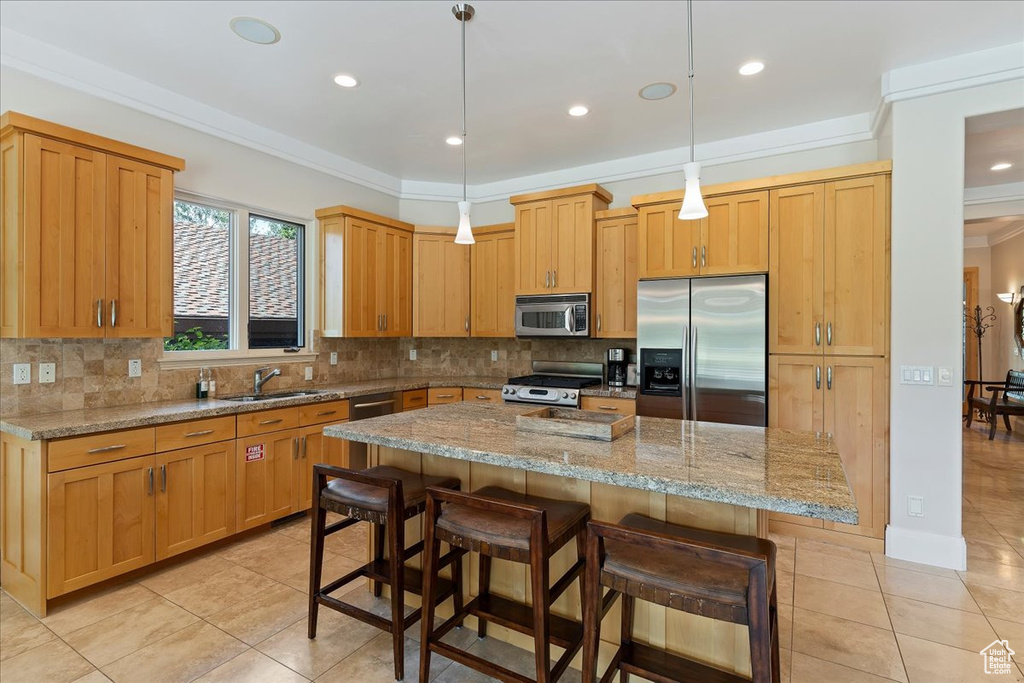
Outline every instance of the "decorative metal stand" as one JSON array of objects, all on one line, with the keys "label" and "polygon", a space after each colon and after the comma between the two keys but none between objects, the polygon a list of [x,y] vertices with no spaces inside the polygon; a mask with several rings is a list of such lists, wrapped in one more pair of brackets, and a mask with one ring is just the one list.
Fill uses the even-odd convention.
[{"label": "decorative metal stand", "polygon": [[[984,377],[983,366],[982,340],[988,329],[993,328],[993,324],[997,319],[993,307],[987,307],[987,313],[983,314],[982,306],[977,305],[970,316],[965,308],[964,314],[966,327],[977,338],[978,372],[978,380],[982,382]],[[976,418],[984,422],[988,422],[988,414],[978,409]]]}]

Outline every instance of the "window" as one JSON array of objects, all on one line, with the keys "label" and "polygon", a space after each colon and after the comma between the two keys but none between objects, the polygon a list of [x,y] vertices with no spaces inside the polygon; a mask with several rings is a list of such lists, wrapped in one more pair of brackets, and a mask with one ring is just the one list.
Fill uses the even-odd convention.
[{"label": "window", "polygon": [[178,197],[174,203],[174,335],[164,340],[165,359],[177,360],[242,357],[294,351],[305,346],[305,224],[244,209]]}]

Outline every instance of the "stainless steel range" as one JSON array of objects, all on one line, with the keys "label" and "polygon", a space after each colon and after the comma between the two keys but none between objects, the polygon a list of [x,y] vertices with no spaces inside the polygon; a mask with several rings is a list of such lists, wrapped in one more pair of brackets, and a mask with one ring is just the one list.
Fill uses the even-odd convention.
[{"label": "stainless steel range", "polygon": [[603,380],[603,365],[599,363],[575,363],[567,362],[533,361],[533,374],[510,379],[508,384],[504,385],[502,395],[503,401],[552,405],[578,408],[581,400],[581,390],[586,387],[600,385]]}]

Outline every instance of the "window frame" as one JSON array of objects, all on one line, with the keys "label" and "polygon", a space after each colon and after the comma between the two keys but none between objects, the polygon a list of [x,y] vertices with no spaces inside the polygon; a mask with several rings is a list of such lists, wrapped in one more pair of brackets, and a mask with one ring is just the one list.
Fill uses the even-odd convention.
[{"label": "window frame", "polygon": [[[175,190],[174,201],[199,204],[231,213],[229,253],[229,337],[233,347],[223,350],[177,351],[161,350],[160,368],[191,368],[251,364],[261,362],[279,363],[292,362],[309,362],[317,356],[312,347],[312,332],[309,328],[310,312],[313,308],[312,287],[313,240],[310,235],[310,220],[259,207],[247,206],[182,190]],[[297,352],[282,349],[249,348],[248,322],[249,318],[249,248],[250,216],[285,221],[302,227],[299,271],[300,287],[298,318],[303,344]]]}]

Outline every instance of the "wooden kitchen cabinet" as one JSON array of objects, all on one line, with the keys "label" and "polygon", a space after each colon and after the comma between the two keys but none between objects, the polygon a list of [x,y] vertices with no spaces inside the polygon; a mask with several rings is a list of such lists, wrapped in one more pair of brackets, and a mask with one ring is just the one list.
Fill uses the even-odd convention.
[{"label": "wooden kitchen cabinet", "polygon": [[516,207],[515,236],[515,254],[516,294],[588,293],[593,290],[595,248],[594,212],[606,209],[612,195],[599,185],[585,185],[558,190],[510,197],[510,202]]},{"label": "wooden kitchen cabinet", "polygon": [[710,197],[705,202],[709,213],[707,217],[700,220],[700,238],[699,271],[700,275],[724,275],[758,273],[768,272],[769,263],[769,192],[765,191]]},{"label": "wooden kitchen cabinet", "polygon": [[771,190],[770,197],[769,343],[770,352],[791,354],[800,353],[813,354],[822,352],[824,308],[824,184],[815,184]]},{"label": "wooden kitchen cabinet", "polygon": [[296,509],[299,450],[300,433],[298,428],[240,439],[236,440],[236,527],[240,531],[256,527],[292,513]]},{"label": "wooden kitchen cabinet", "polygon": [[[451,403],[457,403],[463,401],[463,388],[459,387],[432,387],[428,389],[428,405],[432,406]],[[472,389],[468,389],[465,391],[472,391]]]},{"label": "wooden kitchen cabinet", "polygon": [[609,397],[583,396],[581,399],[581,409],[591,411],[595,411],[613,413],[617,413],[625,415],[635,415],[636,411],[636,400]]},{"label": "wooden kitchen cabinet", "polygon": [[134,458],[53,473],[47,476],[47,597],[52,598],[147,565],[154,561],[154,456]]},{"label": "wooden kitchen cabinet", "polygon": [[[302,428],[300,432],[299,457],[296,461],[296,501],[295,512],[311,509],[313,501],[313,467],[317,464],[325,464],[345,468],[349,468],[348,449],[348,440],[325,437],[322,430],[330,424],[322,424]],[[343,420],[332,424],[340,424],[348,421]]]},{"label": "wooden kitchen cabinet", "polygon": [[516,233],[514,224],[501,224],[474,230],[475,243],[471,247],[471,317],[470,332],[472,337],[514,337],[516,270]]},{"label": "wooden kitchen cabinet", "polygon": [[173,255],[172,236],[173,172],[184,169],[183,160],[11,112],[0,117],[0,153],[3,173],[2,220],[0,227],[0,260],[6,264],[21,263],[21,268],[4,268],[0,301],[0,336],[28,338],[163,337],[171,333],[173,321]]},{"label": "wooden kitchen cabinet", "polygon": [[320,327],[324,337],[410,337],[413,332],[413,260],[412,225],[382,216],[346,206],[336,206],[317,210],[320,240]]},{"label": "wooden kitchen cabinet", "polygon": [[600,338],[637,338],[637,212],[632,208],[601,211],[596,213],[596,248],[597,274],[594,290],[595,315],[594,326],[594,336]]},{"label": "wooden kitchen cabinet", "polygon": [[677,204],[662,204],[640,207],[638,215],[638,278],[654,278],[687,277],[698,274],[698,246],[700,239],[700,221],[678,219],[681,202]]},{"label": "wooden kitchen cabinet", "polygon": [[234,440],[230,440],[162,453],[155,456],[155,559],[159,560],[179,554],[231,535],[235,532],[235,479],[236,473]]},{"label": "wooden kitchen cabinet", "polygon": [[413,239],[413,337],[469,337],[470,331],[471,247],[454,243],[454,229],[438,228],[428,228],[417,226]]},{"label": "wooden kitchen cabinet", "polygon": [[501,390],[495,389],[478,389],[467,387],[463,389],[463,401],[468,402],[487,403],[496,405],[500,405],[502,402]]}]

